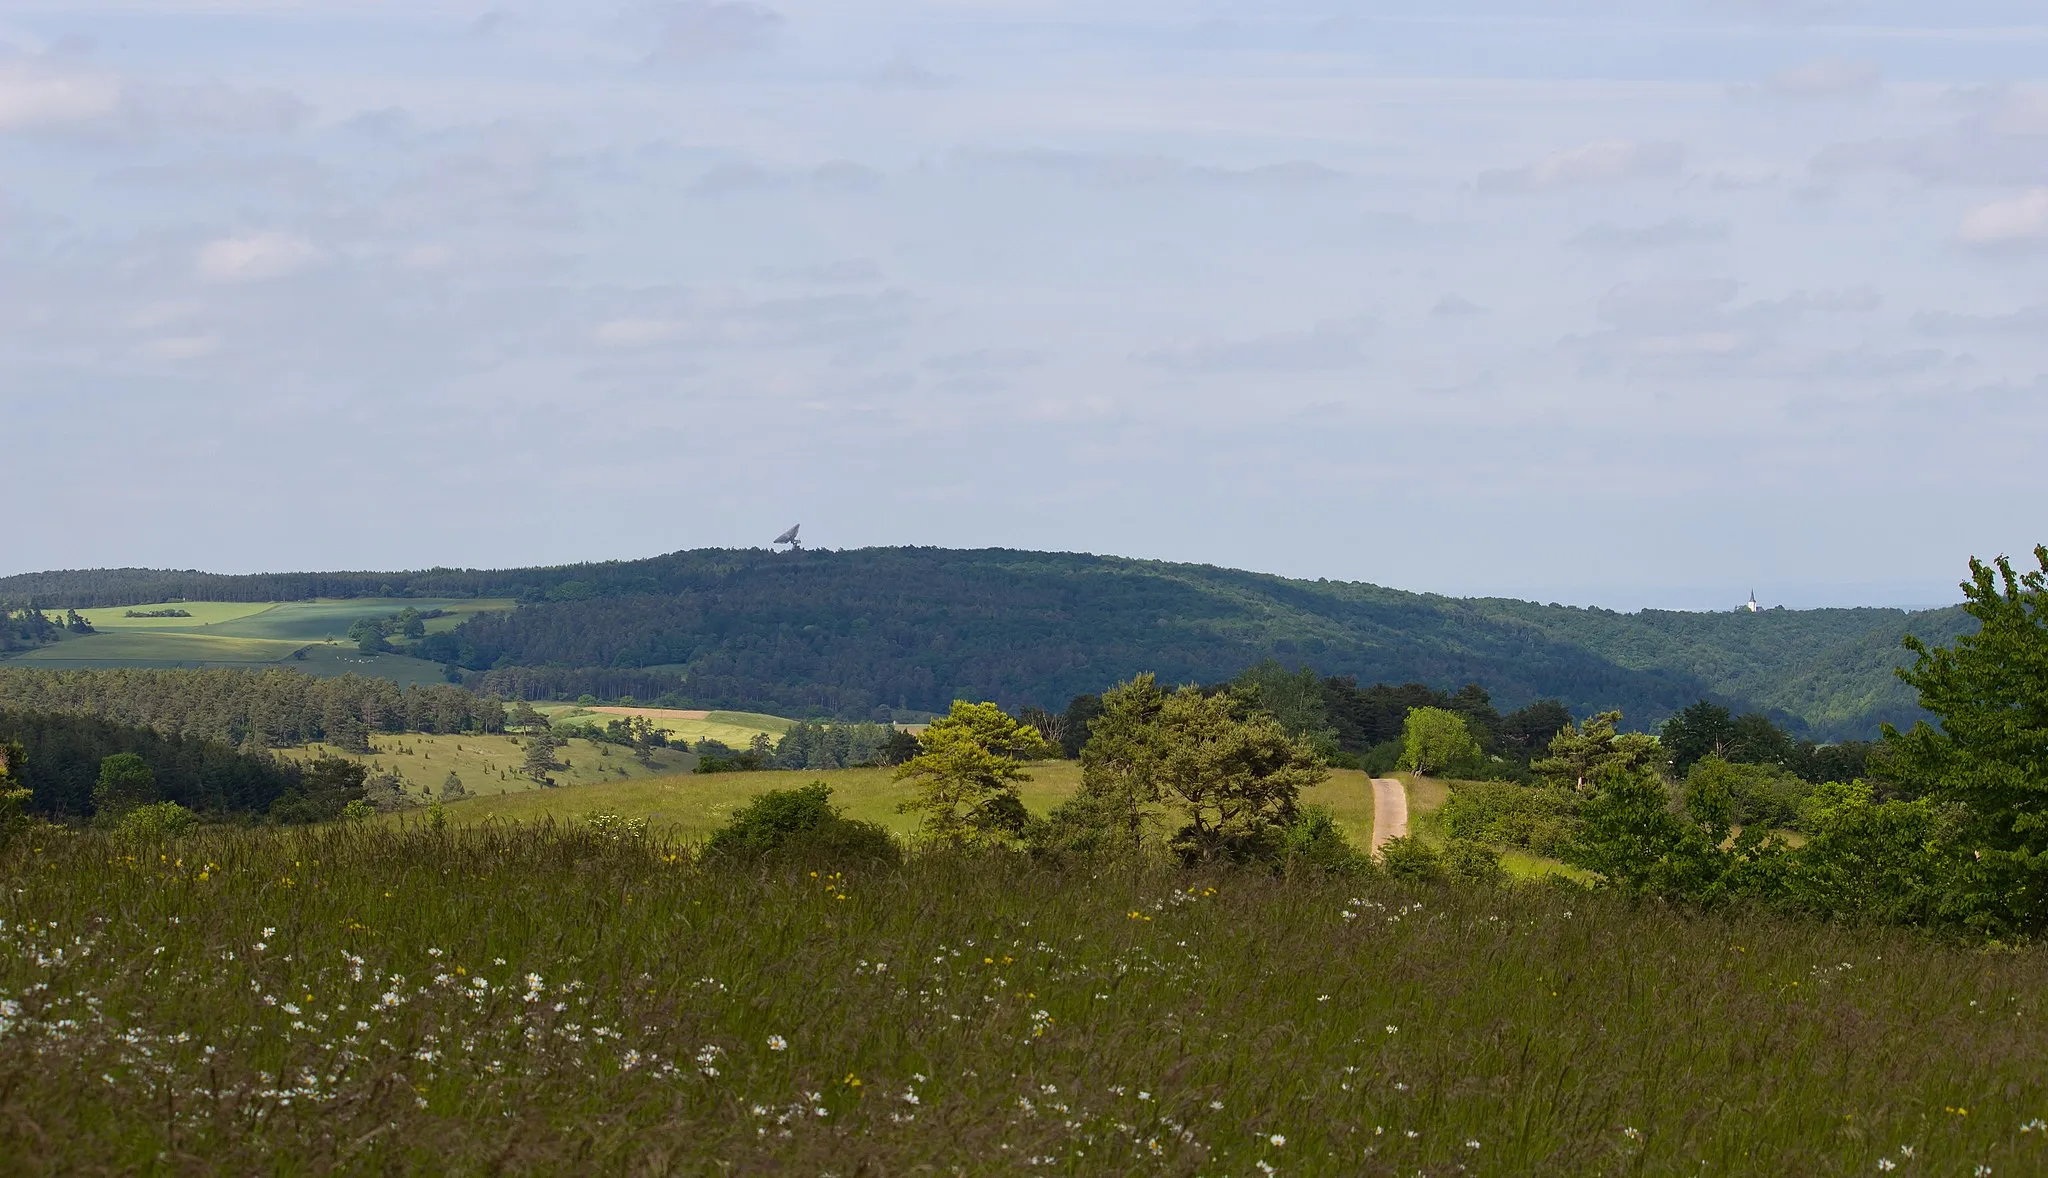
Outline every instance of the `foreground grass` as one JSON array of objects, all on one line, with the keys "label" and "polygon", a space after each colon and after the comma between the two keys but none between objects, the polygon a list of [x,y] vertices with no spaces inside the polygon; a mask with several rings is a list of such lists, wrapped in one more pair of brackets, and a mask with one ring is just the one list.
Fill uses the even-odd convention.
[{"label": "foreground grass", "polygon": [[0,1163],[10,1173],[445,1173],[1688,1174],[1982,1173],[2025,1174],[2048,1170],[2043,956],[1967,953],[1914,938],[1759,918],[1698,918],[1550,887],[1466,892],[1241,872],[1049,870],[1019,858],[917,860],[901,870],[699,867],[671,847],[554,828],[215,832],[140,853],[91,833],[49,833],[0,857]]},{"label": "foreground grass", "polygon": [[[693,774],[604,782],[572,790],[522,791],[464,801],[448,808],[449,820],[469,826],[493,820],[531,821],[550,818],[566,821],[600,809],[630,818],[644,818],[681,838],[702,838],[726,823],[734,812],[762,793],[821,780],[833,788],[832,802],[849,817],[880,823],[905,838],[915,833],[918,816],[899,813],[896,806],[914,796],[914,787],[895,779],[893,768]],[[1368,778],[1358,771],[1334,770],[1328,782],[1302,793],[1303,803],[1330,808],[1339,827],[1356,846],[1369,847],[1372,830],[1372,795]],[[1019,784],[1020,798],[1031,813],[1043,815],[1075,792],[1081,783],[1079,762],[1055,761],[1028,766],[1032,780]]]}]

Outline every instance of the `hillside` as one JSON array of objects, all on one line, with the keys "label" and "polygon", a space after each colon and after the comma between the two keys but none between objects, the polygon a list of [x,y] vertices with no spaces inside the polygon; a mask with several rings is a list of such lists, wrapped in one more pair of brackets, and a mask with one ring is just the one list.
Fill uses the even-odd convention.
[{"label": "hillside", "polygon": [[1481,683],[1504,708],[1555,696],[1580,715],[1615,706],[1647,724],[1703,696],[1771,710],[1822,739],[1868,735],[1879,720],[1911,718],[1914,701],[1890,673],[1904,632],[1946,641],[1960,628],[1960,614],[1861,608],[1716,614],[1612,611],[1411,593],[1360,583],[1297,580],[1222,568],[1065,553],[880,547],[849,551],[692,550],[641,560],[543,568],[237,576],[133,569],[29,574],[0,579],[0,602],[86,609],[183,599],[234,602],[363,598],[361,613],[383,612],[395,601],[490,599],[495,607],[430,634],[412,653],[466,670],[472,682],[513,695],[668,694],[697,706],[747,707],[784,714],[870,715],[879,709],[939,710],[956,696],[1051,706],[1147,668],[1170,681],[1218,681],[1267,656],[1368,682]]}]

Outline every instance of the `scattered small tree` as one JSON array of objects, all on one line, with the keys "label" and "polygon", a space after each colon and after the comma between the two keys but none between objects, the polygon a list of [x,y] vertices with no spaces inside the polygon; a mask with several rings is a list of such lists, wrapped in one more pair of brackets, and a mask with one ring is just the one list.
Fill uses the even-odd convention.
[{"label": "scattered small tree", "polygon": [[1462,716],[1445,709],[1430,707],[1419,707],[1410,710],[1404,722],[1402,766],[1424,776],[1435,775],[1455,763],[1476,758],[1479,754],[1479,746],[1470,733]]},{"label": "scattered small tree", "polygon": [[440,796],[442,801],[451,801],[460,800],[468,796],[468,792],[457,772],[451,771],[443,781]]},{"label": "scattered small tree", "polygon": [[555,755],[558,740],[549,732],[544,729],[532,733],[527,740],[522,772],[530,779],[543,786],[550,786],[554,784],[551,773],[567,768]]},{"label": "scattered small tree", "polygon": [[1534,760],[1531,768],[1544,783],[1585,792],[1611,769],[1633,774],[1651,773],[1663,760],[1663,753],[1655,737],[1637,733],[1621,734],[1616,730],[1623,713],[1611,710],[1591,718],[1582,726],[1568,726],[1557,733],[1549,743],[1549,757]]},{"label": "scattered small tree", "polygon": [[898,805],[899,812],[922,814],[920,837],[928,843],[950,846],[997,846],[1022,833],[1023,808],[1016,794],[1016,782],[1031,780],[1022,770],[1023,761],[1045,756],[1049,751],[1035,731],[1006,714],[993,704],[956,701],[949,715],[933,723],[919,739],[920,753],[899,767],[895,778],[913,783],[917,796]]},{"label": "scattered small tree", "polygon": [[1227,694],[1208,695],[1187,686],[1167,697],[1159,708],[1161,756],[1154,772],[1161,796],[1183,824],[1170,840],[1170,847],[1185,862],[1225,859],[1240,861],[1277,858],[1283,829],[1295,819],[1300,790],[1327,780],[1326,763],[1311,747],[1291,737],[1269,713],[1256,712],[1240,717],[1238,700]]},{"label": "scattered small tree", "polygon": [[1158,775],[1164,751],[1159,721],[1166,696],[1149,672],[1108,690],[1101,699],[1101,711],[1091,720],[1091,736],[1080,752],[1082,778],[1078,792],[1049,815],[1045,841],[1072,851],[1114,849],[1135,852],[1141,848],[1149,819],[1157,813],[1161,796]]}]

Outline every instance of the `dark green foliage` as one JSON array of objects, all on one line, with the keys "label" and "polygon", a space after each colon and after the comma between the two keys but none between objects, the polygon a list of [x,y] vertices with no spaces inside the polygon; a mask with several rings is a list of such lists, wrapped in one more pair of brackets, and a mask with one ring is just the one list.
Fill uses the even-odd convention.
[{"label": "dark green foliage", "polygon": [[129,811],[157,800],[155,775],[145,760],[134,752],[113,753],[102,759],[92,794],[95,815],[117,819]]},{"label": "dark green foliage", "polygon": [[1793,829],[1804,829],[1807,803],[1816,787],[1777,765],[1733,763],[1711,756],[1694,764],[1685,780],[1685,794],[1689,808],[1694,792],[1726,798],[1730,825]]},{"label": "dark green foliage", "polygon": [[[53,818],[85,818],[94,812],[94,794],[108,759],[125,753],[138,759],[153,783],[138,801],[172,800],[196,812],[214,814],[261,813],[300,782],[301,770],[265,756],[245,754],[220,742],[119,724],[92,716],[0,711],[0,745],[17,742],[23,750],[22,763],[11,773],[15,786],[32,790],[28,811]],[[134,761],[116,762],[125,768],[118,797],[126,798]]]},{"label": "dark green foliage", "polygon": [[446,685],[399,687],[386,680],[349,675],[322,679],[293,670],[189,669],[119,669],[51,671],[0,666],[0,709],[90,715],[121,723],[236,745],[290,747],[316,741],[364,743],[367,733],[425,733],[498,732],[504,728],[504,708],[498,700]]},{"label": "dark green foliage", "polygon": [[1062,715],[1060,730],[1062,752],[1067,759],[1077,759],[1090,737],[1090,727],[1094,719],[1102,713],[1104,704],[1099,694],[1085,693],[1072,698]]},{"label": "dark green foliage", "polygon": [[359,762],[342,758],[321,757],[304,768],[298,780],[271,804],[268,815],[274,820],[286,824],[331,821],[342,816],[349,804],[364,802],[368,767]]},{"label": "dark green foliage", "polygon": [[771,749],[749,750],[768,758],[768,763],[779,769],[822,770],[872,766],[887,764],[894,727],[874,723],[842,724],[798,722]]},{"label": "dark green foliage", "polygon": [[895,862],[901,858],[900,848],[886,829],[874,823],[845,818],[829,800],[832,789],[824,783],[816,782],[796,789],[770,791],[756,797],[708,839],[705,849],[709,855],[739,858],[758,857],[778,852],[829,859],[853,859],[874,862]]}]

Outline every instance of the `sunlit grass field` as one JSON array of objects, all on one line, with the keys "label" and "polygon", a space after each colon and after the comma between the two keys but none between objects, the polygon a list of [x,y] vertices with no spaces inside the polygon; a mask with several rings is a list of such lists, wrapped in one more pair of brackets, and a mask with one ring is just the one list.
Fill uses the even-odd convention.
[{"label": "sunlit grass field", "polygon": [[[570,767],[550,774],[561,789],[547,790],[518,773],[527,753],[522,739],[515,736],[471,734],[377,734],[371,736],[372,755],[349,754],[322,743],[274,750],[274,755],[304,762],[323,756],[341,756],[364,762],[374,772],[394,771],[404,778],[413,801],[424,803],[441,793],[446,776],[453,770],[480,805],[491,803],[492,795],[533,793],[544,797],[567,793],[575,796],[602,783],[620,783],[689,771],[696,757],[678,750],[655,750],[651,769],[640,764],[627,748],[574,738],[555,755]],[[580,814],[586,807],[571,805],[557,808]],[[450,814],[465,813],[466,801],[451,809]]]},{"label": "sunlit grass field", "polygon": [[824,1174],[1321,1175],[2024,1175],[2048,1172],[2048,1017],[2043,956],[1950,949],[1902,932],[1867,932],[1760,916],[1699,916],[1551,886],[1461,890],[1244,870],[1052,868],[1020,856],[915,858],[902,869],[693,863],[686,846],[534,826],[213,830],[167,845],[122,843],[95,832],[49,831],[0,854],[0,1168],[10,1173]]},{"label": "sunlit grass field", "polygon": [[778,738],[795,725],[793,720],[765,714],[733,711],[685,712],[673,709],[645,708],[588,708],[572,704],[541,704],[535,709],[549,718],[551,726],[563,730],[608,724],[630,715],[644,716],[653,725],[667,733],[671,743],[692,745],[701,740],[715,741],[737,750],[745,750],[756,733]]},{"label": "sunlit grass field", "polygon": [[[575,789],[517,792],[465,801],[447,808],[448,820],[467,826],[492,821],[568,820],[597,810],[647,820],[681,839],[701,838],[724,824],[733,812],[763,792],[822,781],[833,787],[832,801],[850,817],[876,822],[905,837],[913,833],[918,817],[899,813],[896,806],[913,796],[913,787],[896,779],[891,768],[820,771],[779,771],[666,776],[604,782]],[[1371,789],[1365,774],[1337,769],[1326,784],[1304,792],[1303,803],[1329,807],[1347,838],[1360,848],[1369,847],[1373,821]],[[1019,784],[1019,794],[1029,812],[1042,815],[1074,793],[1081,781],[1078,761],[1036,763],[1026,768],[1033,780]]]}]

